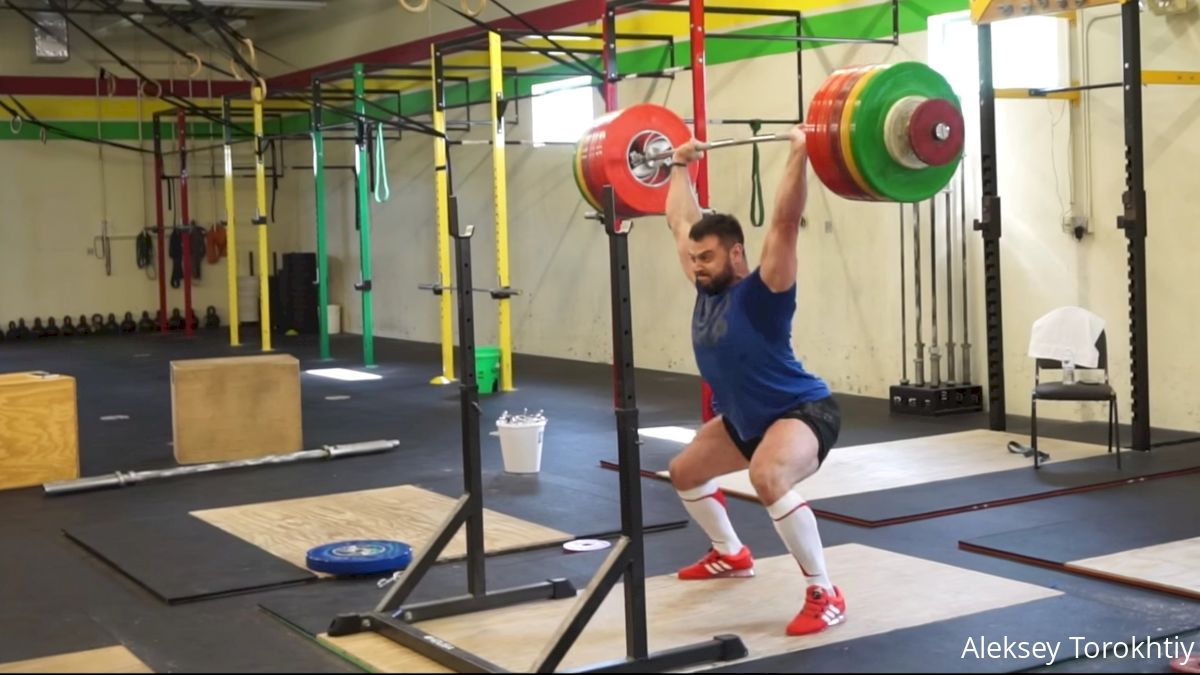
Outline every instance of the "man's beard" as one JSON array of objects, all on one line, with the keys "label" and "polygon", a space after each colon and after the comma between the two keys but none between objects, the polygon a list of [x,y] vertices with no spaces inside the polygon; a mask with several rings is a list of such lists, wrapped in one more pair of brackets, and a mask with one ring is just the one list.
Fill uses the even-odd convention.
[{"label": "man's beard", "polygon": [[721,293],[729,287],[734,282],[734,274],[732,266],[728,266],[721,272],[707,281],[701,281],[701,285],[704,290],[711,294],[717,294]]}]

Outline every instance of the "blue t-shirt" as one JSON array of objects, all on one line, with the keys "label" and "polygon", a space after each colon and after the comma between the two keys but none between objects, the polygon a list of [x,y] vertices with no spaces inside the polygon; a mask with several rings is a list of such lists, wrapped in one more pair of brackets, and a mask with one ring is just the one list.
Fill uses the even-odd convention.
[{"label": "blue t-shirt", "polygon": [[695,355],[700,372],[713,391],[714,407],[730,422],[743,441],[761,437],[770,425],[784,413],[802,404],[828,397],[831,392],[824,380],[806,371],[794,354],[791,344],[791,324],[796,309],[795,286],[781,293],[773,293],[762,280],[757,269],[747,277],[718,294],[711,294],[697,285],[698,294],[692,321],[692,333]]}]

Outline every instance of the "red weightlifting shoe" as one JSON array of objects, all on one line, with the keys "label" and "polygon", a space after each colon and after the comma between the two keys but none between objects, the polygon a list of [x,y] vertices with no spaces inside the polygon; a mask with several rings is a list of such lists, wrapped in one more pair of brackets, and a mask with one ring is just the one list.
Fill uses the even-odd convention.
[{"label": "red weightlifting shoe", "polygon": [[841,623],[845,620],[845,600],[840,590],[835,585],[833,594],[821,586],[813,585],[808,587],[804,607],[796,617],[787,625],[787,634],[793,636],[807,635],[819,632],[831,626]]},{"label": "red weightlifting shoe", "polygon": [[678,578],[686,580],[701,580],[721,578],[742,578],[754,576],[753,561],[751,551],[747,546],[743,546],[739,553],[731,556],[721,554],[713,548],[698,562],[679,571]]}]

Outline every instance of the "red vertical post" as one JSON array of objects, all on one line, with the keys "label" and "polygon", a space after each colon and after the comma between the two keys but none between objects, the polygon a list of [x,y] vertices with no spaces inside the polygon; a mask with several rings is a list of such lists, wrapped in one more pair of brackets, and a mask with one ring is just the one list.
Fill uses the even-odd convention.
[{"label": "red vertical post", "polygon": [[166,291],[165,236],[163,194],[162,190],[164,169],[161,141],[161,126],[156,115],[153,119],[154,164],[155,182],[156,221],[159,303],[159,322],[160,332],[164,333],[168,332]]},{"label": "red vertical post", "polygon": [[191,262],[191,231],[189,211],[189,197],[186,140],[186,114],[181,108],[177,113],[177,128],[180,158],[180,216],[184,228],[182,240],[184,303],[184,322],[186,335],[193,336],[191,293],[191,281],[192,277]]},{"label": "red vertical post", "polygon": [[[707,140],[707,120],[705,54],[705,12],[703,0],[690,0],[690,43],[693,96],[694,138],[702,142]],[[700,161],[696,185],[698,200],[701,208],[709,208],[708,158],[706,154]]]},{"label": "red vertical post", "polygon": [[603,12],[602,19],[602,32],[604,47],[602,56],[605,79],[602,90],[606,112],[611,112],[617,110],[617,99],[616,80],[617,73],[615,31],[615,9],[610,6],[606,0],[598,0]]},{"label": "red vertical post", "polygon": [[[707,140],[706,70],[705,15],[703,0],[690,0],[689,6],[690,28],[690,45],[693,97],[694,137],[702,142]],[[698,202],[702,208],[710,207],[708,171],[708,158],[707,154],[700,160],[696,184]],[[702,420],[706,422],[716,416],[712,404],[712,392],[707,382],[702,382]]]}]

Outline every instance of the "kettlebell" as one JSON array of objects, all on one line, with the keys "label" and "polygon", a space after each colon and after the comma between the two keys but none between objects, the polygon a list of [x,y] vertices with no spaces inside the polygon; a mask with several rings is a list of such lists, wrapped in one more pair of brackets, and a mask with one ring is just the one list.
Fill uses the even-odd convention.
[{"label": "kettlebell", "polygon": [[44,337],[59,337],[60,332],[55,319],[49,316],[45,330]]},{"label": "kettlebell", "polygon": [[221,324],[216,308],[213,306],[208,306],[206,310],[205,321],[205,328],[219,328]]},{"label": "kettlebell", "polygon": [[132,312],[126,312],[120,326],[121,333],[134,333],[137,329],[137,325],[133,318]]},{"label": "kettlebell", "polygon": [[61,335],[67,337],[74,336],[76,332],[72,318],[69,316],[64,316],[61,331]]},{"label": "kettlebell", "polygon": [[183,329],[183,318],[179,309],[174,308],[168,322],[168,327],[172,330],[179,330]]},{"label": "kettlebell", "polygon": [[152,332],[155,328],[155,324],[150,318],[148,311],[143,311],[140,319],[137,325],[138,332]]},{"label": "kettlebell", "polygon": [[76,329],[76,334],[83,336],[89,335],[92,332],[85,315],[80,315]]},{"label": "kettlebell", "polygon": [[8,321],[8,329],[6,333],[6,339],[13,340],[20,340],[20,334],[15,321]]},{"label": "kettlebell", "polygon": [[20,318],[18,321],[18,339],[22,340],[30,338],[31,332],[29,328],[27,327],[24,319]]},{"label": "kettlebell", "polygon": [[115,314],[109,312],[105,328],[106,333],[114,334],[119,332],[120,328],[115,318]]},{"label": "kettlebell", "polygon": [[33,326],[31,330],[32,336],[35,338],[45,338],[46,330],[42,324],[40,317],[35,317]]},{"label": "kettlebell", "polygon": [[91,329],[93,334],[98,335],[102,335],[105,331],[104,320],[102,315],[98,313],[92,315],[91,320]]}]

